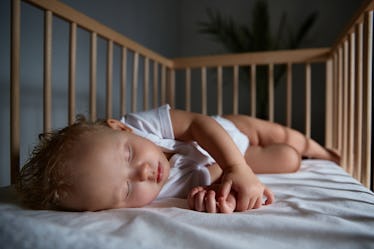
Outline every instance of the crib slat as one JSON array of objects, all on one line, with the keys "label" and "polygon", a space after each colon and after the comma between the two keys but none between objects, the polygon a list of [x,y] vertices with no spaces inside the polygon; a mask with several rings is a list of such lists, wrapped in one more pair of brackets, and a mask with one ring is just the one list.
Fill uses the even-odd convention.
[{"label": "crib slat", "polygon": [[305,135],[310,138],[311,136],[311,67],[310,63],[306,63],[305,68],[306,73],[305,76],[306,77],[305,80]]},{"label": "crib slat", "polygon": [[287,79],[286,102],[286,124],[289,128],[290,127],[292,126],[292,65],[293,64],[289,63],[287,65]]},{"label": "crib slat", "polygon": [[166,104],[166,66],[164,65],[162,65],[161,72],[161,103],[162,105]]},{"label": "crib slat", "polygon": [[348,171],[348,143],[348,112],[348,86],[349,82],[348,73],[349,68],[348,65],[348,54],[349,56],[348,47],[348,42],[349,41],[345,40],[343,50],[343,103],[343,142],[342,146],[343,154],[342,163],[344,168]]},{"label": "crib slat", "polygon": [[11,184],[15,184],[19,174],[20,166],[20,39],[21,7],[20,0],[12,0],[11,33],[11,86],[10,107],[11,105],[10,116],[10,164]]},{"label": "crib slat", "polygon": [[186,111],[191,111],[191,69],[189,68],[187,68],[185,74],[186,79],[185,82],[185,107]]},{"label": "crib slat", "polygon": [[207,71],[206,67],[202,67],[201,70],[201,106],[201,113],[205,115],[207,114]]},{"label": "crib slat", "polygon": [[362,181],[365,186],[370,187],[374,190],[374,185],[370,178],[374,177],[374,170],[372,170],[371,159],[371,144],[372,132],[371,128],[372,116],[371,108],[372,102],[372,67],[373,59],[372,55],[373,51],[373,11],[365,13],[364,22],[364,35],[363,39],[364,43],[363,47],[365,52],[363,59],[363,94],[363,130],[363,138],[365,138],[363,141],[363,159],[362,163],[363,167],[363,176]]},{"label": "crib slat", "polygon": [[268,112],[269,118],[268,116],[269,121],[273,122],[274,120],[274,66],[273,64],[269,64],[268,67]]},{"label": "crib slat", "polygon": [[256,99],[257,96],[256,91],[257,87],[256,76],[256,64],[252,64],[250,67],[250,73],[251,77],[250,84],[251,107],[251,115],[252,117],[256,117],[256,108],[257,110]]},{"label": "crib slat", "polygon": [[149,58],[146,57],[144,60],[144,84],[143,101],[143,108],[144,110],[148,110],[149,106],[149,71]]},{"label": "crib slat", "polygon": [[237,65],[235,65],[233,69],[233,73],[234,77],[233,82],[233,114],[238,114],[239,110],[239,66]]},{"label": "crib slat", "polygon": [[[338,53],[338,81],[337,79],[338,86],[337,84],[338,90],[338,121],[337,125],[338,129],[338,150],[340,155],[342,155],[343,151],[342,147],[343,139],[343,88],[343,48],[339,46]],[[342,163],[343,162],[343,158],[341,158]]]},{"label": "crib slat", "polygon": [[156,108],[158,106],[159,100],[158,92],[159,82],[159,64],[155,61],[154,60],[153,69],[153,108]]},{"label": "crib slat", "polygon": [[355,105],[354,107],[355,77],[355,67],[354,63],[355,53],[354,47],[355,49],[355,34],[353,33],[352,32],[349,38],[349,45],[348,43],[349,49],[349,60],[348,64],[349,68],[348,74],[349,73],[348,99],[348,124],[347,122],[348,128],[348,140],[347,151],[348,159],[347,157],[348,171],[349,173],[354,176],[355,172],[354,173],[355,170],[353,166],[353,155],[354,135],[354,131],[353,127],[354,123],[354,111]]},{"label": "crib slat", "polygon": [[69,124],[73,124],[75,117],[75,105],[76,107],[75,98],[75,94],[76,76],[75,78],[76,72],[76,41],[77,37],[76,35],[77,31],[77,27],[76,23],[71,23],[70,26],[70,41],[69,62],[69,93],[68,110],[69,108],[68,115],[68,120]]},{"label": "crib slat", "polygon": [[107,118],[111,118],[112,116],[112,99],[113,71],[113,41],[111,40],[109,40],[107,46],[107,58],[106,87],[106,116]]},{"label": "crib slat", "polygon": [[139,63],[139,54],[135,52],[134,51],[133,66],[132,85],[132,108],[132,112],[136,112],[137,110],[137,101],[138,85],[138,81]]},{"label": "crib slat", "polygon": [[217,69],[217,113],[218,115],[222,115],[223,113],[223,73],[222,66],[218,66]]},{"label": "crib slat", "polygon": [[44,132],[51,131],[51,116],[52,94],[51,84],[52,62],[52,21],[53,15],[51,11],[45,11],[45,21],[44,26],[45,24],[44,45],[44,84],[43,99],[44,105],[43,103],[44,111],[43,109],[44,119]]},{"label": "crib slat", "polygon": [[333,148],[332,142],[333,128],[332,124],[333,122],[333,99],[334,101],[333,94],[333,84],[332,80],[333,74],[333,62],[331,58],[330,60],[326,61],[325,65],[326,69],[326,79],[325,90],[326,94],[325,101],[326,101],[325,106],[325,146],[328,148]]},{"label": "crib slat", "polygon": [[90,61],[90,120],[92,121],[96,120],[97,113],[96,102],[96,95],[97,75],[97,35],[95,32],[91,33],[91,40]]},{"label": "crib slat", "polygon": [[175,70],[170,68],[169,70],[168,68],[168,75],[167,88],[168,90],[167,94],[168,102],[172,108],[175,108]]},{"label": "crib slat", "polygon": [[120,85],[120,111],[121,116],[125,115],[127,110],[127,105],[126,107],[127,101],[126,102],[127,92],[127,48],[123,47],[122,47],[121,69],[121,74]]},{"label": "crib slat", "polygon": [[356,88],[355,95],[355,105],[354,128],[355,126],[354,133],[355,131],[354,137],[355,141],[354,142],[354,153],[355,157],[354,160],[354,164],[356,167],[356,178],[361,181],[361,177],[362,171],[360,166],[362,163],[362,128],[361,130],[362,124],[362,110],[363,112],[362,103],[362,97],[363,99],[362,90],[362,80],[363,76],[362,71],[363,70],[362,65],[363,53],[362,49],[363,39],[363,24],[357,24],[355,28],[356,38],[356,44],[355,48],[356,52],[354,60],[355,68],[355,84],[356,82],[355,90]]},{"label": "crib slat", "polygon": [[339,119],[339,112],[338,97],[339,93],[338,82],[338,68],[339,63],[338,56],[338,52],[334,50],[333,59],[333,80],[332,85],[333,89],[331,93],[333,104],[333,108],[331,108],[335,111],[331,114],[333,115],[332,122],[332,127],[333,129],[331,130],[332,134],[333,137],[332,142],[333,143],[332,148],[338,151],[338,141],[339,131],[338,127],[339,127],[338,123]]}]

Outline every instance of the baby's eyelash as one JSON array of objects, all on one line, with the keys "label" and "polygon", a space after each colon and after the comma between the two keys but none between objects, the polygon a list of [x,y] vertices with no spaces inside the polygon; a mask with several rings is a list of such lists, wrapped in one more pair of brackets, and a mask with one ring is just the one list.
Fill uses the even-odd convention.
[{"label": "baby's eyelash", "polygon": [[131,191],[131,186],[129,181],[125,182],[127,183],[127,189],[126,200],[129,196]]},{"label": "baby's eyelash", "polygon": [[128,146],[128,162],[130,162],[132,158],[132,151],[131,146]]}]

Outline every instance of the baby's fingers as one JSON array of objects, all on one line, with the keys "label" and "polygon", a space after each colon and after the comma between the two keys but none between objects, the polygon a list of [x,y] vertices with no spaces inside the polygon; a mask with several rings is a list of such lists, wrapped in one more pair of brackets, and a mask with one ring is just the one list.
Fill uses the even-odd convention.
[{"label": "baby's fingers", "polygon": [[235,209],[235,205],[234,203],[230,203],[225,200],[226,199],[220,198],[219,198],[218,202],[219,212],[222,213],[232,213]]},{"label": "baby's fingers", "polygon": [[265,202],[265,205],[269,205],[273,203],[275,199],[274,195],[270,189],[266,187],[265,186],[264,193],[264,194],[266,197],[267,198]]},{"label": "baby's fingers", "polygon": [[217,203],[215,198],[216,194],[213,190],[209,190],[205,198],[205,203],[206,211],[209,213],[216,213],[217,211]]},{"label": "baby's fingers", "polygon": [[194,187],[189,193],[187,199],[189,208],[191,209],[195,209],[195,200],[196,194],[202,191],[204,191],[204,188],[200,186],[196,187]]},{"label": "baby's fingers", "polygon": [[206,189],[197,193],[194,198],[194,209],[197,211],[203,212],[206,211],[205,204]]}]

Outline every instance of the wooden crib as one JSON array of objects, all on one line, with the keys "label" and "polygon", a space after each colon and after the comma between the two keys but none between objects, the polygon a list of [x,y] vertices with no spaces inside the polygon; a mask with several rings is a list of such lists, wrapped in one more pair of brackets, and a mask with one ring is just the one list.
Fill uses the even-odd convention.
[{"label": "wooden crib", "polygon": [[[163,57],[64,4],[53,0],[11,0],[10,93],[10,158],[11,184],[15,183],[23,160],[22,146],[33,147],[32,143],[27,141],[27,136],[37,139],[38,134],[73,122],[76,114],[82,112],[81,102],[85,103],[84,112],[90,119],[120,116],[128,112],[145,110],[167,103],[174,107],[208,114],[237,113],[243,113],[255,116],[259,109],[256,90],[259,79],[258,68],[266,68],[268,92],[266,118],[277,122],[281,104],[283,124],[294,127],[295,117],[302,116],[301,131],[311,138],[315,136],[315,127],[324,127],[324,145],[342,154],[341,166],[326,160],[303,160],[299,172],[291,174],[264,174],[257,177],[275,193],[275,203],[263,208],[230,214],[209,214],[189,210],[185,199],[169,198],[158,200],[142,208],[127,208],[88,212],[68,212],[48,210],[32,210],[22,206],[12,185],[0,188],[0,240],[1,248],[146,248],[296,248],[374,248],[374,193],[367,188],[373,189],[372,140],[373,18],[374,0],[366,1],[336,43],[329,48],[319,48],[239,54],[230,54],[172,59]],[[29,110],[21,95],[24,81],[31,81],[22,75],[24,56],[21,17],[26,5],[41,13],[42,30],[40,52],[42,86],[29,95],[34,99],[42,96],[40,117],[33,112],[31,118],[24,117]],[[79,54],[79,35],[83,30],[86,34],[87,68],[87,87],[80,93],[81,60]],[[64,22],[67,28],[66,51],[55,44],[56,19]],[[284,95],[280,99],[275,89],[275,73],[281,65],[284,69]],[[53,58],[56,48],[63,50],[68,62],[66,68],[54,68]],[[57,85],[53,73],[65,74],[67,90],[56,96],[53,91]],[[55,124],[55,112],[68,114],[61,124]],[[325,93],[315,93],[313,84],[322,82]],[[65,98],[63,109],[55,111],[54,103]],[[35,134],[28,126],[37,122],[41,126]],[[315,102],[323,102],[324,112],[316,111]],[[26,66],[34,69],[35,57]],[[248,78],[243,89],[243,70]],[[301,86],[303,93],[295,92],[295,86]],[[300,101],[294,95],[302,95]],[[298,112],[296,106],[301,106],[302,110]],[[22,118],[28,121],[26,128]]]},{"label": "wooden crib", "polygon": [[[373,188],[372,178],[373,170],[371,159],[372,139],[372,97],[373,11],[374,1],[367,1],[335,44],[329,48],[319,48],[237,54],[230,54],[172,59],[163,57],[73,9],[57,1],[30,0],[26,1],[45,10],[44,31],[44,88],[43,99],[44,131],[52,129],[51,116],[52,95],[51,64],[52,51],[53,17],[57,16],[69,22],[70,30],[68,85],[69,89],[68,104],[68,122],[72,123],[76,114],[75,103],[77,29],[84,29],[90,32],[90,62],[89,119],[97,119],[96,95],[97,75],[97,41],[99,36],[107,41],[106,78],[106,117],[111,117],[113,105],[119,105],[121,114],[142,109],[147,109],[166,103],[176,107],[176,87],[179,95],[184,92],[182,109],[191,110],[191,101],[200,103],[199,111],[206,114],[208,103],[215,102],[216,114],[223,114],[223,105],[231,105],[233,113],[239,113],[239,68],[248,67],[250,91],[247,102],[252,116],[256,116],[256,67],[266,65],[268,69],[268,119],[274,122],[274,67],[278,65],[286,65],[286,94],[284,98],[286,105],[286,124],[292,127],[292,105],[305,105],[305,135],[311,136],[312,128],[311,124],[312,98],[319,97],[312,94],[312,68],[314,64],[323,64],[325,68],[325,146],[335,150],[342,156],[341,166],[368,188]],[[11,51],[11,119],[11,182],[14,183],[20,169],[20,107],[20,20],[21,12],[19,0],[13,0],[12,6]],[[292,71],[295,64],[304,64],[305,103],[292,103]],[[120,46],[122,55],[120,89],[113,89],[113,45]],[[232,100],[228,103],[223,101],[223,72],[229,68],[232,74]],[[212,79],[208,79],[207,70],[214,70],[217,92],[216,98],[208,98],[208,83],[212,85]],[[194,77],[193,85],[199,84],[199,95],[191,92],[191,74],[193,70],[199,72],[198,83]],[[120,103],[113,103],[112,96],[113,91],[120,92]],[[132,79],[129,83],[127,73],[132,73]],[[128,59],[127,53],[133,54],[132,59]],[[128,88],[132,91],[128,100]],[[139,95],[140,86],[143,92]],[[176,74],[183,75],[176,78]]]}]

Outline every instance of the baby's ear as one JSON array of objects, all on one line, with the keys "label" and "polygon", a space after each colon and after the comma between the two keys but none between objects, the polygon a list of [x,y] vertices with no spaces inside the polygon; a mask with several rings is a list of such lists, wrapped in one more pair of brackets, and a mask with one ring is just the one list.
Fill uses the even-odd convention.
[{"label": "baby's ear", "polygon": [[108,126],[113,129],[118,130],[126,131],[128,132],[132,132],[132,129],[124,124],[118,120],[114,119],[109,119],[106,121]]}]

